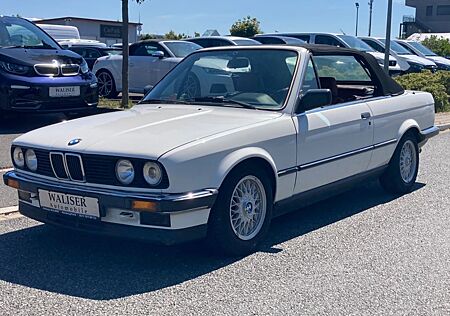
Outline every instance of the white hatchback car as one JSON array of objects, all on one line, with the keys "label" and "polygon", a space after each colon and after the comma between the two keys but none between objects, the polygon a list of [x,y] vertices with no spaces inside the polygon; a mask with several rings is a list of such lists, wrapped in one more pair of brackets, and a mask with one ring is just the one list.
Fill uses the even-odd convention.
[{"label": "white hatchback car", "polygon": [[[419,149],[439,131],[434,125],[434,101],[430,93],[405,91],[381,69],[373,56],[356,50],[316,45],[300,47],[262,46],[232,47],[201,50],[190,54],[150,91],[141,103],[130,110],[93,116],[45,127],[22,135],[13,142],[11,151],[15,169],[4,175],[4,183],[19,190],[19,209],[22,214],[39,221],[81,231],[147,239],[168,244],[207,237],[214,248],[224,252],[241,255],[253,251],[266,235],[273,217],[331,196],[369,179],[378,179],[388,192],[402,194],[411,191],[415,183],[419,166]],[[186,83],[194,75],[201,83],[194,95]]]},{"label": "white hatchback car", "polygon": [[[200,45],[186,41],[164,40],[145,40],[130,45],[129,52],[129,91],[137,93],[144,93],[147,86],[153,86],[173,68],[177,64],[185,57],[192,52],[202,48]],[[99,92],[100,96],[111,98],[116,97],[122,90],[122,55],[110,55],[96,59],[93,69],[93,73],[97,75]]]}]

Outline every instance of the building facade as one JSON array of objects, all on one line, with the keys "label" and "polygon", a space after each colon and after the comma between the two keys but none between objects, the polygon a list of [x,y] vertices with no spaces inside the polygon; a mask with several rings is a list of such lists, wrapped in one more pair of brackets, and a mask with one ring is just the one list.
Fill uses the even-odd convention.
[{"label": "building facade", "polygon": [[[59,18],[44,19],[34,20],[35,23],[44,24],[65,25],[74,26],[78,28],[81,38],[84,39],[97,40],[106,44],[109,46],[116,43],[121,43],[122,31],[122,23],[118,21],[73,17],[61,17]],[[130,22],[128,32],[130,43],[138,41],[138,33],[142,26],[141,23]]]},{"label": "building facade", "polygon": [[450,33],[450,0],[406,0],[406,5],[412,7],[416,8],[416,12],[415,17],[404,17],[400,32],[402,37],[407,37],[414,33]]}]

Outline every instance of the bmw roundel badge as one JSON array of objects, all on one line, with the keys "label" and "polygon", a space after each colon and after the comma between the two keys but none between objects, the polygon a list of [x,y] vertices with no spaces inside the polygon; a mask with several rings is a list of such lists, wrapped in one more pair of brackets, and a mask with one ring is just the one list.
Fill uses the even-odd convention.
[{"label": "bmw roundel badge", "polygon": [[77,139],[73,139],[69,141],[68,146],[73,146],[78,144],[82,141],[81,140],[80,138],[75,138]]}]

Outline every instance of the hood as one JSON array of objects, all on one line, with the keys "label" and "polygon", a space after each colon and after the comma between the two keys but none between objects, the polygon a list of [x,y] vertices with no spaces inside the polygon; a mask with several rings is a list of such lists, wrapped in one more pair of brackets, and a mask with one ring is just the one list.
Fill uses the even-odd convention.
[{"label": "hood", "polygon": [[425,66],[436,66],[436,64],[432,61],[422,57],[416,55],[412,55],[399,55],[407,61],[413,62],[424,65]]},{"label": "hood", "polygon": [[438,56],[427,56],[428,59],[431,60],[436,63],[445,65],[450,66],[450,60],[444,57]]},{"label": "hood", "polygon": [[55,60],[62,64],[81,64],[82,60],[81,56],[69,50],[57,49],[35,49],[13,48],[0,48],[0,58],[7,62],[11,62],[23,64],[30,66],[37,64],[45,63],[46,64],[51,63]]},{"label": "hood", "polygon": [[[127,111],[121,111],[88,117],[76,120],[64,122],[38,129],[21,136],[14,141],[15,145],[53,150],[58,150],[151,159],[156,159],[168,151],[180,146],[212,135],[276,118],[283,115],[279,112],[274,112],[215,106],[167,105],[139,105]],[[82,139],[77,145],[69,146],[69,142],[75,139]]]},{"label": "hood", "polygon": [[[367,52],[372,55],[378,60],[383,60],[384,62],[384,54],[380,52]],[[395,57],[394,57],[390,55],[389,58],[390,61],[392,61],[396,60]]]}]

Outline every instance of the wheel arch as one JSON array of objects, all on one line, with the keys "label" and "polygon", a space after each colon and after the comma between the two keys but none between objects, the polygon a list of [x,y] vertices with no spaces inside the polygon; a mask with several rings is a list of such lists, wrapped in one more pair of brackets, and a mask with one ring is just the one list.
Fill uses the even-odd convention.
[{"label": "wheel arch", "polygon": [[409,119],[404,122],[403,123],[400,127],[398,134],[398,139],[397,143],[401,142],[400,141],[406,134],[411,133],[416,137],[418,143],[420,143],[423,139],[421,134],[421,130],[418,123],[414,120],[413,119]]},{"label": "wheel arch", "polygon": [[275,163],[273,159],[269,153],[265,149],[259,148],[251,147],[253,148],[246,148],[240,149],[231,153],[224,158],[219,165],[218,169],[219,176],[221,180],[219,185],[221,186],[230,173],[242,166],[246,164],[256,164],[262,167],[268,173],[272,186],[273,196],[275,199],[277,187],[277,171]]}]

